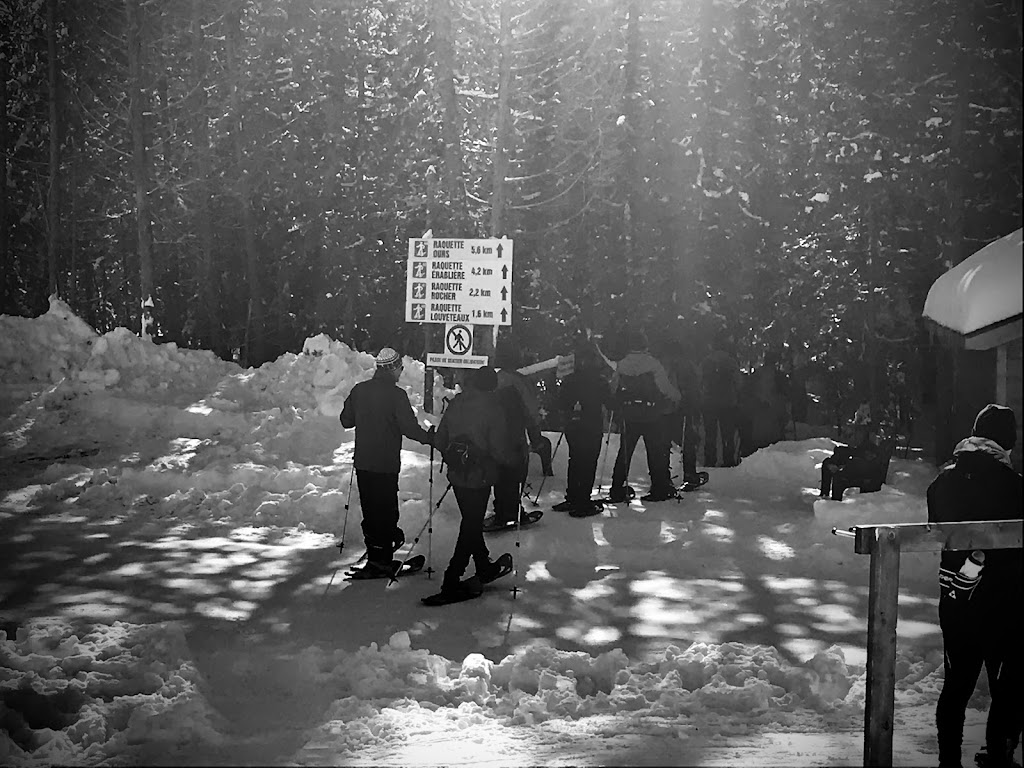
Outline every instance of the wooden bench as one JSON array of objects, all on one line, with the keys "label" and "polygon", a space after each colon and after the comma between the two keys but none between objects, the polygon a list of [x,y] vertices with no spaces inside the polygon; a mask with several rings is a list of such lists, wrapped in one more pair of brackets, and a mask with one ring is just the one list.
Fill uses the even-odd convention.
[{"label": "wooden bench", "polygon": [[832,479],[831,496],[832,500],[841,500],[846,489],[855,487],[860,489],[861,493],[878,492],[887,479],[889,465],[894,451],[895,443],[894,439],[886,439],[880,445],[880,451],[876,459],[871,462],[858,461],[840,468]]}]

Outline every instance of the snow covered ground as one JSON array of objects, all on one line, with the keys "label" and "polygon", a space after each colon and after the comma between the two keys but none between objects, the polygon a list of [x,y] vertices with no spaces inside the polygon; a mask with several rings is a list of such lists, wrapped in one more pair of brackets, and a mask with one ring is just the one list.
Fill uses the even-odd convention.
[{"label": "snow covered ground", "polygon": [[[733,469],[711,469],[709,485],[679,502],[619,504],[595,518],[575,519],[549,509],[562,498],[567,454],[564,444],[554,458],[556,476],[543,484],[538,463],[531,466],[530,499],[546,510],[543,521],[522,533],[490,536],[492,555],[512,551],[519,568],[479,600],[435,609],[418,601],[439,587],[439,573],[410,576],[389,587],[382,581],[346,583],[341,574],[362,552],[358,491],[349,496],[352,435],[336,419],[350,387],[372,373],[372,357],[321,336],[259,369],[243,369],[204,353],[144,342],[122,328],[99,337],[58,301],[36,319],[0,317],[0,756],[3,764],[657,765],[857,765],[862,763],[868,564],[831,526],[925,520],[924,492],[935,468],[919,461],[894,459],[883,490],[835,502],[817,499],[817,468],[835,444],[819,437],[764,448]],[[936,761],[933,714],[942,676],[935,555],[907,554],[902,557],[894,757],[897,765],[929,765]],[[428,448],[406,441],[400,485],[403,528],[438,572],[448,563],[458,525],[457,507],[436,467],[432,477]],[[983,680],[969,708],[965,758],[981,744],[988,692]],[[423,366],[409,360],[402,379],[424,423],[436,418],[421,412]],[[647,489],[643,450],[637,450],[630,483]],[[612,435],[604,464],[606,478],[617,446]]]}]

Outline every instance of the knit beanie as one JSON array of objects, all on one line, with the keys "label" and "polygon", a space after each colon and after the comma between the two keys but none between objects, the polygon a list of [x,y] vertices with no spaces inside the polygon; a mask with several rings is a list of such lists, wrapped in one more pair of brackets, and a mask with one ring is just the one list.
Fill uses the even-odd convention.
[{"label": "knit beanie", "polygon": [[383,347],[377,355],[375,360],[377,369],[394,370],[402,367],[402,357],[393,349],[389,347]]},{"label": "knit beanie", "polygon": [[1008,407],[996,404],[987,404],[977,415],[972,432],[973,436],[985,438],[992,440],[1008,451],[1012,450],[1016,442],[1016,420],[1014,412]]}]

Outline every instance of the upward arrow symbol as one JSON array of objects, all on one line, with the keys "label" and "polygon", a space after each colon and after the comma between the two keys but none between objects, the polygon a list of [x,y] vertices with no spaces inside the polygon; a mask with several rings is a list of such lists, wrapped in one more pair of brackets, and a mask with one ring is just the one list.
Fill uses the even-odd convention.
[{"label": "upward arrow symbol", "polygon": [[[507,265],[503,265],[502,270],[502,278],[503,280],[508,278],[508,269]],[[500,245],[499,248],[500,250]]]},{"label": "upward arrow symbol", "polygon": [[501,291],[501,295],[502,301],[506,301],[507,299],[507,288],[503,287]]},{"label": "upward arrow symbol", "polygon": [[500,242],[499,243],[496,247],[497,256],[499,259],[502,257],[503,247]]},{"label": "upward arrow symbol", "polygon": [[507,310],[502,308],[501,315],[502,322],[505,322],[507,319]]}]

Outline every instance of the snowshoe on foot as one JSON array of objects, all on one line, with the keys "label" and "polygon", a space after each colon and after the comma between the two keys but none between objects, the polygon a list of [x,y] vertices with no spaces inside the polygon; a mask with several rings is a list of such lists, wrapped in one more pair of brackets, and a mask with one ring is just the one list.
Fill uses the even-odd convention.
[{"label": "snowshoe on foot", "polygon": [[[486,533],[494,533],[498,532],[516,530],[519,526],[517,519],[513,519],[508,521],[499,521],[494,515],[490,515],[483,520],[483,531]],[[539,510],[533,511],[523,511],[521,514],[522,527],[526,527],[536,522],[543,516],[543,512]]]},{"label": "snowshoe on foot", "polygon": [[569,515],[575,518],[579,518],[599,515],[603,510],[603,504],[598,501],[587,500],[577,503],[574,507],[569,510]]},{"label": "snowshoe on foot", "polygon": [[679,490],[683,492],[690,492],[696,490],[708,482],[709,478],[709,473],[702,471],[692,475],[684,476],[684,481]]},{"label": "snowshoe on foot", "polygon": [[483,594],[483,586],[479,578],[474,576],[447,587],[443,586],[439,593],[421,598],[423,604],[429,606],[437,606],[466,601],[479,597]]},{"label": "snowshoe on foot", "polygon": [[613,487],[608,494],[607,501],[610,503],[621,503],[631,501],[635,496],[635,490],[629,486]]},{"label": "snowshoe on foot", "polygon": [[659,502],[677,498],[676,492],[675,488],[658,489],[653,489],[647,494],[641,497],[641,501],[652,502]]},{"label": "snowshoe on foot", "polygon": [[490,563],[490,567],[483,574],[476,574],[482,584],[487,584],[510,573],[513,569],[513,560],[511,554],[505,553],[500,556],[494,561]]},{"label": "snowshoe on foot", "polygon": [[345,578],[349,581],[378,579],[405,576],[421,570],[425,564],[425,557],[421,555],[413,555],[404,564],[402,559],[393,559],[390,564],[386,565],[374,562],[369,562],[364,566],[351,569],[347,572]]}]

